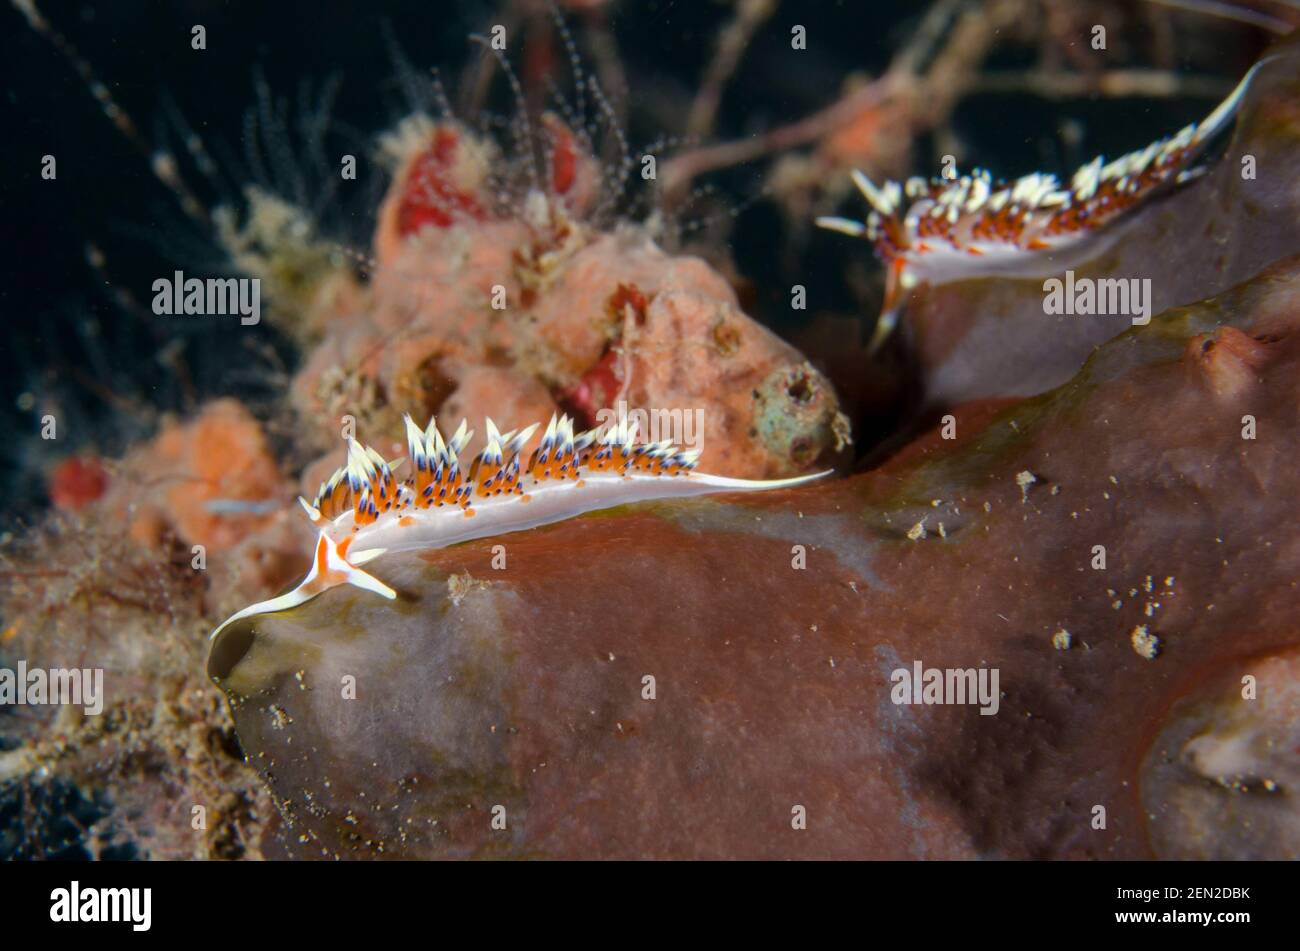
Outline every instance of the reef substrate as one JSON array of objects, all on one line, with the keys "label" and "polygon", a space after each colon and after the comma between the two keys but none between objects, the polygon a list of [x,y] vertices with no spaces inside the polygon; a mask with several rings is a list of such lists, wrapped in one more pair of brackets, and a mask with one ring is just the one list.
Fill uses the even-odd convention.
[{"label": "reef substrate", "polygon": [[[231,700],[241,744],[282,807],[284,853],[308,857],[1092,858],[1298,856],[1300,829],[1294,801],[1297,686],[1300,541],[1290,531],[1300,448],[1300,261],[1293,259],[1214,299],[1164,313],[1104,345],[1065,386],[1011,405],[972,404],[954,411],[950,440],[938,426],[874,472],[784,493],[640,506],[381,562],[398,602],[340,587],[292,611],[231,626],[214,645],[209,666]],[[890,673],[918,661],[936,669],[999,669],[1001,697],[996,716],[969,704],[895,705]]]}]

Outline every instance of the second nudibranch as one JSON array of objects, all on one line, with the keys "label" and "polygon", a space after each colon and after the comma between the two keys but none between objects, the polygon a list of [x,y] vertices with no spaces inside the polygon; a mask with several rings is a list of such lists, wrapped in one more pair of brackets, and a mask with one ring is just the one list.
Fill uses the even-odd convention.
[{"label": "second nudibranch", "polygon": [[[313,502],[298,500],[319,532],[310,569],[302,581],[287,594],[246,607],[223,622],[211,636],[240,618],[290,609],[337,585],[350,584],[393,600],[397,592],[360,567],[387,553],[444,547],[462,541],[523,530],[596,510],[630,503],[714,493],[788,488],[825,476],[828,472],[777,480],[744,480],[696,472],[698,452],[680,450],[670,442],[638,443],[636,427],[624,424],[576,434],[569,416],[553,417],[525,468],[519,456],[539,425],[503,433],[487,418],[485,448],[465,467],[460,457],[473,435],[464,421],[450,438],[444,439],[433,418],[423,430],[406,415],[407,457],[389,462],[371,448],[349,439],[347,463],[324,482]],[[400,481],[394,473],[405,462],[411,471]]]},{"label": "second nudibranch", "polygon": [[856,169],[851,177],[871,209],[864,222],[829,215],[817,219],[818,226],[869,241],[886,270],[885,300],[870,348],[874,352],[894,327],[912,289],[923,284],[937,285],[972,276],[1048,276],[1062,272],[1076,257],[1093,256],[1113,233],[1105,227],[1155,196],[1197,176],[1203,169],[1194,164],[1236,113],[1253,78],[1274,55],[1258,61],[1223,102],[1201,123],[1188,125],[1177,134],[1107,162],[1100,156],[1077,170],[1066,184],[1051,174],[1033,173],[1009,182],[997,180],[987,171],[976,169],[972,174],[949,178],[910,178],[904,183],[888,181],[878,186]]}]

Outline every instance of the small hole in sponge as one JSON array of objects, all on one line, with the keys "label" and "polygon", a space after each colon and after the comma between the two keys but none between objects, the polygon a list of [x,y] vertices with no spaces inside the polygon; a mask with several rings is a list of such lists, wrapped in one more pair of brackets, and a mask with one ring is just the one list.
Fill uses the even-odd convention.
[{"label": "small hole in sponge", "polygon": [[218,681],[226,679],[251,648],[255,638],[255,628],[250,617],[234,623],[221,632],[214,642],[208,655],[207,670],[209,677]]}]

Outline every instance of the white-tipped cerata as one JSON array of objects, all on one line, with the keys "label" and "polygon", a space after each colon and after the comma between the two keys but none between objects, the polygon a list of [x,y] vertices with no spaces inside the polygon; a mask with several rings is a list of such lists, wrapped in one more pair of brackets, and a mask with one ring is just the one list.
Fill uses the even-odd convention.
[{"label": "white-tipped cerata", "polygon": [[[284,595],[249,606],[226,620],[213,633],[213,638],[235,620],[288,610],[344,583],[394,600],[397,592],[360,567],[394,552],[438,548],[466,540],[523,530],[600,509],[637,502],[723,492],[742,492],[791,488],[824,477],[828,472],[786,479],[746,480],[695,472],[700,451],[680,449],[668,441],[638,443],[638,425],[624,419],[604,429],[577,433],[569,415],[553,416],[525,464],[522,453],[541,425],[503,431],[492,419],[485,420],[486,445],[477,457],[462,465],[460,457],[474,434],[463,420],[451,439],[444,439],[433,419],[423,431],[409,416],[404,417],[408,456],[391,461],[352,438],[347,443],[346,464],[323,483],[314,502],[298,501],[319,533],[310,570],[295,588]],[[411,463],[404,480],[393,475],[408,458]]]}]

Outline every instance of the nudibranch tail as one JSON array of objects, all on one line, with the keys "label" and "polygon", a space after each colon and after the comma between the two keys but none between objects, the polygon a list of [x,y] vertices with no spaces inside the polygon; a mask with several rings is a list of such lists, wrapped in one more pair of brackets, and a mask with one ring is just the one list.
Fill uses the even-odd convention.
[{"label": "nudibranch tail", "polygon": [[764,480],[751,480],[703,474],[696,475],[692,478],[701,485],[706,486],[719,492],[734,491],[772,491],[793,488],[819,480],[831,474],[834,470],[825,470],[814,473],[780,479]]},{"label": "nudibranch tail", "polygon": [[[236,612],[212,633],[213,639],[235,620],[290,609],[331,588],[347,583],[393,600],[397,592],[359,567],[390,552],[437,548],[472,539],[519,531],[599,509],[636,502],[722,492],[788,489],[823,477],[830,472],[773,480],[746,480],[695,472],[700,452],[680,449],[668,441],[638,443],[638,425],[621,422],[605,429],[575,433],[571,418],[553,415],[525,466],[521,459],[539,424],[503,432],[492,419],[485,420],[486,447],[465,466],[461,458],[473,434],[463,420],[451,439],[444,439],[433,418],[424,430],[406,416],[407,457],[390,461],[352,438],[347,443],[347,462],[322,483],[314,501],[297,500],[319,534],[310,571],[292,591]],[[409,460],[407,476],[399,480],[395,472]]]},{"label": "nudibranch tail", "polygon": [[1201,123],[1188,125],[1176,134],[1107,162],[1100,156],[1078,169],[1066,184],[1050,174],[1033,173],[1009,182],[980,169],[959,177],[910,178],[904,183],[889,181],[877,186],[865,173],[854,170],[851,178],[871,209],[864,222],[830,215],[815,219],[819,227],[870,241],[878,258],[887,266],[885,300],[870,348],[873,352],[895,327],[910,291],[920,283],[940,284],[967,276],[997,273],[1025,275],[1058,273],[1064,265],[1054,252],[1094,247],[1089,239],[1099,236],[1107,225],[1161,193],[1199,176],[1205,170],[1195,164],[1236,115],[1248,88],[1262,67],[1281,54],[1257,61],[1223,102]]}]

